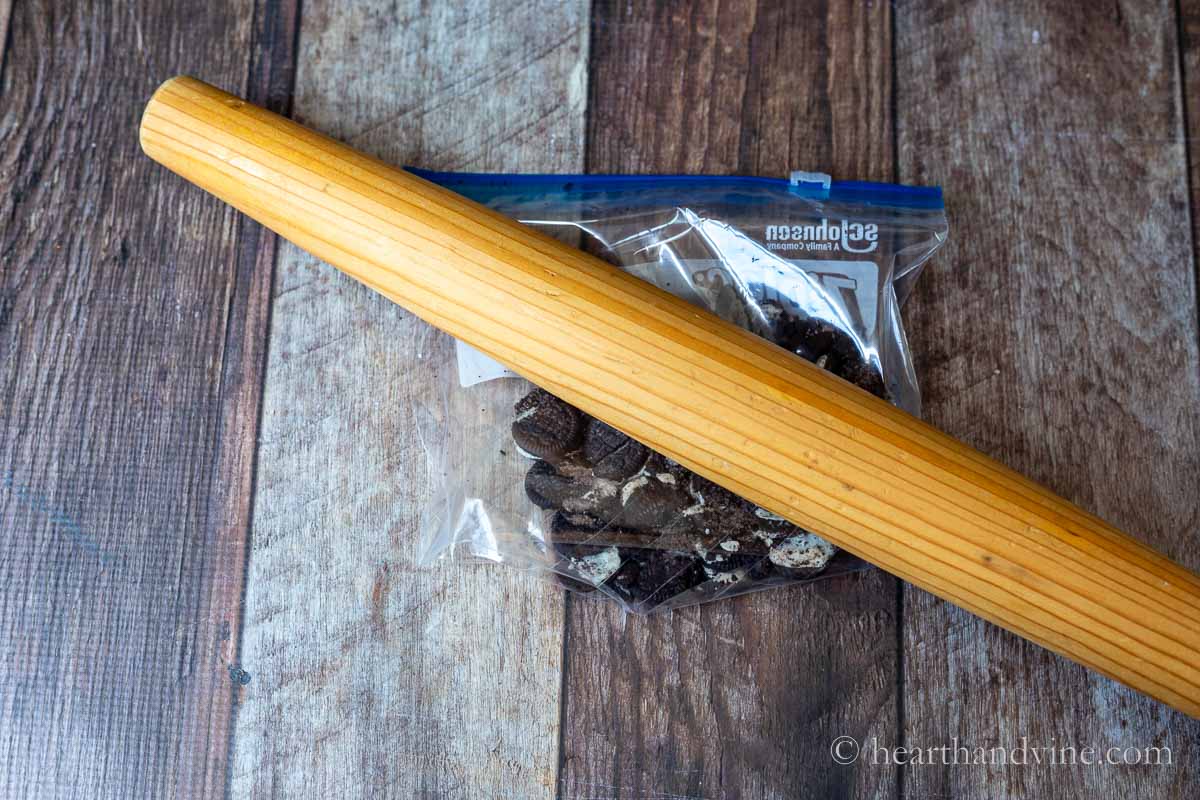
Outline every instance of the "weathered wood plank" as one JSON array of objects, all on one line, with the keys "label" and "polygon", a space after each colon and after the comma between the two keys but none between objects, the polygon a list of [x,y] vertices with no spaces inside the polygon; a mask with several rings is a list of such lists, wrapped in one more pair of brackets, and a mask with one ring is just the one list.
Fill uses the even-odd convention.
[{"label": "weathered wood plank", "polygon": [[1181,0],[1179,4],[1180,60],[1182,69],[1181,82],[1181,93],[1185,115],[1185,149],[1188,156],[1193,251],[1195,258],[1197,281],[1200,282],[1200,0]]},{"label": "weathered wood plank", "polygon": [[[893,768],[841,768],[830,761],[830,742],[839,735],[891,737],[896,729],[897,629],[895,580],[874,570],[862,575],[768,592],[657,617],[624,619],[613,606],[578,597],[569,600],[561,788],[565,798],[876,796],[889,794],[897,783]],[[792,168],[818,169],[849,177],[890,180],[893,173],[890,68],[891,56],[889,4],[823,3],[808,7],[772,2],[743,7],[708,2],[661,5],[600,3],[594,9],[588,161],[590,171],[732,172],[782,175]]]},{"label": "weathered wood plank", "polygon": [[[228,707],[234,714],[223,714],[214,735],[227,743],[221,758],[209,761],[208,783],[226,788],[230,771],[229,754],[237,703],[248,675],[239,665],[245,573],[252,513],[254,469],[266,359],[268,324],[277,236],[239,216],[237,254],[228,301],[226,339],[229,343],[222,362],[221,385],[222,405],[221,430],[217,440],[217,474],[223,478],[210,489],[209,504],[214,533],[235,554],[215,584],[224,606],[233,610],[227,636],[223,631],[222,660],[230,665],[232,700]],[[251,37],[251,53],[247,98],[280,113],[289,113],[295,65],[295,45],[299,24],[299,0],[256,0]]]},{"label": "weathered wood plank", "polygon": [[238,254],[236,216],[153,166],[137,149],[136,122],[149,92],[168,74],[191,71],[246,91],[253,5],[249,0],[181,4],[128,3],[118,13],[100,14],[73,3],[22,2],[13,10],[0,106],[0,283],[0,420],[0,712],[3,716],[0,797],[204,797],[224,795],[233,689],[230,674],[247,516],[244,491],[255,434],[255,391],[262,364],[251,356],[263,335],[264,296],[253,292]]},{"label": "weathered wood plank", "polygon": [[12,7],[13,0],[0,0],[0,74],[2,74],[4,62],[4,57],[7,50],[9,25],[11,17]]},{"label": "weathered wood plank", "polygon": [[[914,296],[908,315],[929,420],[1196,568],[1200,449],[1196,300],[1188,218],[1187,178],[1174,20],[1170,3],[1115,4],[1103,10],[1087,4],[908,2],[896,8],[899,159],[902,180],[945,184],[952,214],[951,242]],[[904,796],[1161,798],[1200,793],[1200,724],[913,589],[905,592],[905,746],[1052,747],[1169,747],[1173,766],[908,766],[904,771]]]},{"label": "weathered wood plank", "polygon": [[[436,570],[413,569],[419,511],[439,478],[425,467],[423,415],[438,415],[453,426],[450,469],[463,448],[488,450],[480,435],[519,389],[477,407],[469,393],[441,396],[446,370],[453,370],[448,339],[292,246],[283,246],[275,284],[242,652],[242,665],[254,676],[241,697],[233,776],[235,796],[551,797],[555,787],[563,610],[559,590],[505,568],[452,565]],[[294,117],[391,161],[451,169],[578,170],[582,163],[588,18],[583,5],[502,0],[468,9],[377,1],[350,6],[325,0],[304,3]],[[497,477],[507,492],[520,492],[520,473]]]}]

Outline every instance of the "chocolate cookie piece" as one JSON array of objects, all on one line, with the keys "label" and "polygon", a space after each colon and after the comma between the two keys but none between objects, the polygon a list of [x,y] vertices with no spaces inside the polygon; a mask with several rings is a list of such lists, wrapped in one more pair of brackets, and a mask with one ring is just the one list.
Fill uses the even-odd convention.
[{"label": "chocolate cookie piece", "polygon": [[646,474],[654,477],[661,482],[680,487],[686,491],[690,480],[696,475],[692,472],[668,457],[652,450],[642,470]]},{"label": "chocolate cookie piece", "polygon": [[626,549],[621,551],[622,563],[617,572],[609,578],[606,584],[618,597],[644,611],[654,607],[669,599],[695,588],[707,580],[701,562],[694,554]]},{"label": "chocolate cookie piece", "polygon": [[[644,612],[677,594],[699,585],[706,580],[700,560],[694,553],[586,543],[591,536],[599,540],[616,537],[627,537],[633,532],[585,516],[560,513],[555,514],[550,523],[550,537],[555,551],[560,557],[554,568],[558,580],[568,589],[590,591],[602,584],[627,603],[642,605]],[[574,541],[563,541],[560,536]]]},{"label": "chocolate cookie piece", "polygon": [[762,525],[748,542],[724,535],[666,534],[652,535],[583,514],[557,512],[550,522],[550,541],[560,557],[554,568],[559,581],[566,587],[578,591],[592,591],[598,584],[645,613],[681,594],[694,591],[713,598],[738,590],[739,586],[814,577],[824,570],[827,557],[835,551],[831,545],[785,521],[757,518]]},{"label": "chocolate cookie piece", "polygon": [[890,401],[890,394],[883,379],[882,375],[878,372],[868,363],[858,359],[844,362],[840,369],[836,374],[857,385],[878,397]]},{"label": "chocolate cookie piece", "polygon": [[809,320],[808,325],[813,331],[806,340],[810,343],[818,343],[814,346],[820,353],[811,360],[817,365],[850,382],[882,398],[887,399],[886,388],[881,375],[871,362],[866,359],[850,336],[832,324],[821,320]]},{"label": "chocolate cookie piece", "polygon": [[690,505],[690,498],[682,488],[675,484],[673,478],[668,482],[643,472],[624,482],[619,489],[619,510],[614,518],[621,526],[651,533],[688,523],[682,512]]},{"label": "chocolate cookie piece", "polygon": [[536,389],[517,402],[514,408],[515,417],[512,426],[512,434],[515,442],[523,451],[531,456],[553,463],[558,463],[568,454],[578,449],[582,440],[584,418],[579,410],[542,389]]},{"label": "chocolate cookie piece", "polygon": [[583,514],[600,519],[611,519],[620,512],[620,486],[615,482],[595,477],[590,471],[570,459],[564,459],[557,467],[546,461],[535,461],[526,474],[525,489],[527,496],[539,507],[547,509],[558,509],[575,514]]},{"label": "chocolate cookie piece", "polygon": [[860,350],[853,338],[835,324],[819,318],[801,317],[784,312],[780,306],[772,301],[767,301],[766,305],[778,309],[773,315],[775,322],[774,338],[776,343],[817,365],[885,400],[890,399],[881,374]]},{"label": "chocolate cookie piece", "polygon": [[637,474],[645,464],[651,452],[648,448],[603,422],[593,418],[587,422],[583,436],[583,456],[592,466],[594,474],[598,477],[613,480],[625,480]]},{"label": "chocolate cookie piece", "polygon": [[756,531],[761,528],[772,527],[773,523],[756,515],[757,506],[716,484],[693,473],[690,477],[689,490],[697,505],[688,509],[695,525],[707,537],[718,537],[722,540],[734,540],[744,545],[754,540]]},{"label": "chocolate cookie piece", "polygon": [[726,552],[718,549],[706,552],[701,558],[706,581],[705,589],[715,594],[727,591],[734,586],[744,581],[757,581],[770,577],[774,571],[774,567],[764,555],[749,555]]},{"label": "chocolate cookie piece", "polygon": [[542,509],[558,509],[566,498],[574,495],[577,491],[573,480],[561,474],[548,462],[537,460],[528,470],[525,480],[525,491],[530,500]]},{"label": "chocolate cookie piece", "polygon": [[554,551],[559,557],[553,567],[556,576],[563,585],[575,591],[588,592],[603,584],[621,567],[621,557],[617,547],[611,546],[595,546],[583,544],[571,544],[554,542]]}]

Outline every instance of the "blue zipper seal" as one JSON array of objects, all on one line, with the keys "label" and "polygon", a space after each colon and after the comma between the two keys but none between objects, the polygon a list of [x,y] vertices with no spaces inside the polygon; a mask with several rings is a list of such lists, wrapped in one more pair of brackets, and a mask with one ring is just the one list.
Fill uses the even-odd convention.
[{"label": "blue zipper seal", "polygon": [[[769,190],[815,200],[929,210],[944,210],[942,188],[937,186],[912,186],[860,181],[833,181],[819,173],[793,173],[794,180],[764,177],[661,174],[551,174],[529,173],[512,174],[433,171],[407,166],[406,170],[419,177],[482,202],[499,195],[527,192],[540,194],[575,195],[588,196],[637,189],[667,190],[674,188],[694,190],[701,187],[716,190]],[[751,202],[757,198],[747,195],[737,199]]]}]

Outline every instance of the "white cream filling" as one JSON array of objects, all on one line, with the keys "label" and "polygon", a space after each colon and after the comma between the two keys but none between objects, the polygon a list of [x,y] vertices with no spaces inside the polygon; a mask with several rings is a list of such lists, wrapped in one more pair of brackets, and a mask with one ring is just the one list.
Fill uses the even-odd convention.
[{"label": "white cream filling", "polygon": [[836,552],[835,547],[825,540],[813,534],[806,533],[790,537],[775,545],[769,551],[769,560],[778,566],[786,568],[823,568]]},{"label": "white cream filling", "polygon": [[649,483],[649,478],[640,475],[626,484],[621,491],[621,503],[623,507],[628,504],[633,494],[639,489]]},{"label": "white cream filling", "polygon": [[589,556],[578,558],[571,558],[570,563],[575,570],[590,583],[600,585],[619,569],[620,565],[619,553],[616,547],[610,547],[600,552]]}]

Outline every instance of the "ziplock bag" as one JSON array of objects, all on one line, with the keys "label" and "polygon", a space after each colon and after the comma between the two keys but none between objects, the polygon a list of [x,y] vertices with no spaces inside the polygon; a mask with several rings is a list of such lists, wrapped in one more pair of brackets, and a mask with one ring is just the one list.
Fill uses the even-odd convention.
[{"label": "ziplock bag", "polygon": [[[429,564],[448,558],[484,559],[552,576],[568,588],[616,600],[635,613],[677,607],[862,568],[865,564],[819,537],[727,491],[518,377],[474,349],[432,331],[419,356],[436,379],[411,392],[411,409],[428,456],[434,490],[422,517],[418,562]],[[823,174],[793,173],[789,179],[730,176],[498,175],[411,171],[602,258],[622,269],[773,342],[914,414],[920,412],[920,397],[899,312],[924,262],[945,242],[948,228],[940,188],[836,181]]]}]

